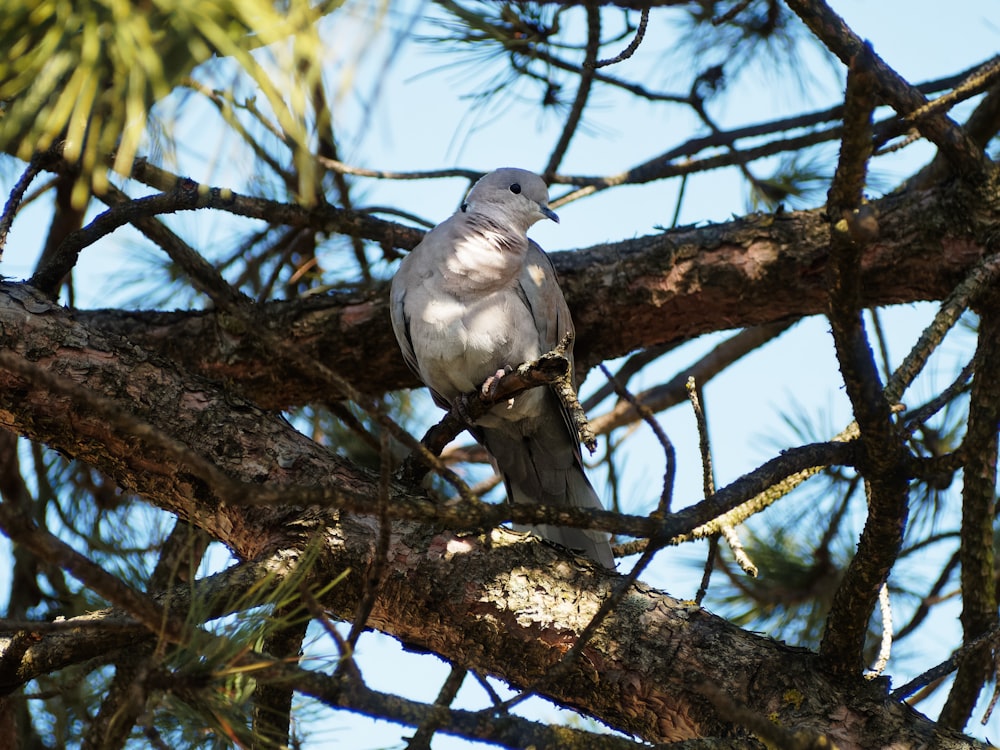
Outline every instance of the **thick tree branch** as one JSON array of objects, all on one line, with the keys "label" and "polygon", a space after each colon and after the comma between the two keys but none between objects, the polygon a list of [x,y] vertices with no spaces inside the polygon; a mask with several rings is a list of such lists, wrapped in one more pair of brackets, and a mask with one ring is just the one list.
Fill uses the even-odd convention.
[{"label": "thick tree branch", "polygon": [[[961,618],[965,644],[970,643],[998,627],[996,576],[994,557],[994,528],[996,509],[998,426],[1000,419],[1000,392],[996,386],[1000,375],[1000,318],[996,314],[998,299],[994,292],[982,299],[978,343],[974,364],[975,371],[969,402],[968,427],[961,449],[965,459],[963,468],[962,519],[960,548],[962,604]],[[983,686],[995,673],[995,658],[986,647],[970,652],[962,660],[939,720],[946,726],[961,729],[969,719]]]},{"label": "thick tree branch", "polygon": [[[613,613],[563,679],[548,684],[547,696],[564,705],[573,706],[649,741],[679,741],[700,736],[739,737],[744,732],[728,713],[705,700],[698,688],[710,674],[720,695],[792,731],[824,736],[841,748],[884,747],[895,742],[904,747],[977,748],[985,746],[938,727],[903,704],[888,700],[881,684],[860,680],[831,680],[819,666],[815,655],[742,630],[691,605],[637,583],[629,593],[628,604]],[[429,648],[453,660],[499,676],[516,686],[534,684],[547,675],[579,635],[608,592],[608,583],[561,559],[557,552],[538,544],[529,560],[512,547],[490,547],[474,540],[452,538],[442,547],[421,548],[426,532],[414,526],[396,526],[405,555],[395,556],[369,623],[416,648]],[[311,573],[319,580],[371,556],[377,543],[377,529],[362,519],[347,517],[342,526],[325,529],[325,557]],[[219,590],[246,590],[266,572],[253,566],[197,585],[202,600],[216,603]],[[323,601],[336,616],[349,617],[364,589],[363,576],[349,575]],[[71,653],[95,655],[95,648],[79,630],[68,626],[60,637],[59,659]],[[25,665],[52,664],[50,634],[36,639],[27,651]],[[329,699],[334,693],[320,690],[303,675],[293,680],[297,691]],[[190,589],[181,589],[166,601],[179,612],[191,610]],[[347,697],[332,704],[368,711]],[[406,723],[430,720],[431,713],[409,717]],[[86,617],[112,617],[111,613],[96,613]],[[328,685],[323,675],[312,678]]]},{"label": "thick tree branch", "polygon": [[[824,210],[752,216],[723,224],[683,228],[645,237],[552,255],[577,328],[576,360],[583,369],[642,347],[687,340],[706,332],[768,323],[826,312],[827,290],[824,271],[829,255],[829,229]],[[879,237],[864,248],[861,259],[864,276],[861,303],[865,306],[945,298],[983,256],[985,238],[1000,221],[1000,199],[993,190],[971,191],[958,182],[929,191],[891,196],[870,204],[879,221]],[[192,370],[235,385],[259,406],[275,409],[328,400],[331,394],[321,381],[310,379],[271,352],[259,350],[258,339],[242,322],[223,312],[169,312],[77,311],[78,318],[101,330],[120,334]],[[354,382],[366,394],[419,385],[402,360],[389,326],[385,290],[375,294],[346,293],[266,304],[254,314],[259,325],[336,372],[352,377],[363,360],[365,377]]]},{"label": "thick tree branch", "polygon": [[861,296],[863,276],[861,262],[863,247],[878,236],[878,221],[863,203],[863,190],[871,148],[871,115],[874,108],[875,76],[871,49],[864,46],[851,61],[846,94],[844,133],[837,170],[829,192],[828,211],[831,226],[830,305],[828,314],[839,364],[859,429],[862,449],[861,471],[868,496],[868,516],[857,550],[833,599],[820,652],[835,670],[855,674],[860,671],[869,620],[881,589],[901,546],[907,511],[907,478],[904,470],[906,455],[901,433],[896,429],[863,324]]},{"label": "thick tree branch", "polygon": [[[22,286],[9,285],[0,297],[0,329],[7,333],[0,371],[0,423],[99,467],[126,487],[211,534],[248,559],[298,538],[298,519],[310,516],[302,507],[313,506],[371,514],[379,480],[304,438],[279,417],[257,409],[212,382],[178,372],[174,363],[157,359],[127,343],[86,328],[65,311],[44,301]],[[393,485],[387,513],[395,519],[419,519],[466,531],[493,527],[507,521],[597,528],[633,536],[671,539],[690,533],[789,476],[812,466],[853,463],[853,447],[840,442],[792,448],[703,501],[661,518],[525,504],[512,506],[469,502],[438,504]],[[59,352],[32,363],[23,358],[28,352]],[[271,528],[274,536],[260,533],[259,525]]]},{"label": "thick tree branch", "polygon": [[[7,350],[22,351],[30,339],[36,363],[79,381],[82,386],[131,404],[138,417],[179,439],[240,481],[252,481],[274,497],[268,506],[230,505],[163,447],[137,445],[133,435],[110,432],[104,419],[27,382],[4,378],[0,406],[1,420],[107,472],[127,488],[205,528],[246,559],[297,548],[318,537],[323,551],[316,574],[329,581],[344,570],[363,571],[378,547],[379,531],[371,516],[379,479],[348,465],[291,430],[288,425],[196,377],[176,374],[173,366],[120,341],[115,347],[58,308],[23,295],[9,298],[1,326]],[[723,691],[752,710],[776,715],[783,725],[836,738],[858,722],[874,733],[858,741],[858,746],[879,746],[883,736],[945,737],[899,704],[886,703],[885,694],[855,687],[847,691],[826,681],[813,656],[753,635],[639,585],[595,635],[564,677],[546,686],[545,695],[652,740],[683,739],[710,734],[728,736],[739,731],[691,688],[690,674],[725,675]],[[412,644],[436,651],[454,662],[495,674],[515,685],[533,685],[551,670],[599,608],[613,578],[535,540],[498,529],[486,537],[458,536],[426,523],[395,521],[387,569],[367,623]],[[686,530],[767,486],[765,468],[706,501],[656,523],[659,536]],[[370,501],[360,514],[287,504],[308,486],[337,487]],[[352,573],[332,590],[324,603],[340,618],[351,619],[366,588],[364,574]],[[831,721],[828,709],[831,696],[850,712],[880,716],[880,722]],[[7,665],[6,684],[28,669],[45,668],[43,659]],[[808,697],[803,703],[782,700],[790,683]],[[390,510],[407,499],[394,488]],[[789,469],[794,452],[774,460]],[[122,647],[121,632],[102,642]],[[528,611],[545,620],[524,619]],[[851,445],[836,448],[849,456]],[[92,641],[85,653],[101,648]],[[807,451],[802,461],[817,462]],[[748,661],[734,664],[735,653]]]}]

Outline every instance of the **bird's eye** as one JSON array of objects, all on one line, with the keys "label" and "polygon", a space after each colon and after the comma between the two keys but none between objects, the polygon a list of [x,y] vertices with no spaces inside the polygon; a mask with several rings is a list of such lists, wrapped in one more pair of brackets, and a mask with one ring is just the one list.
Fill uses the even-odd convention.
[{"label": "bird's eye", "polygon": [[514,183],[510,185],[509,189],[512,193],[517,194],[521,194],[521,187],[519,183]]}]

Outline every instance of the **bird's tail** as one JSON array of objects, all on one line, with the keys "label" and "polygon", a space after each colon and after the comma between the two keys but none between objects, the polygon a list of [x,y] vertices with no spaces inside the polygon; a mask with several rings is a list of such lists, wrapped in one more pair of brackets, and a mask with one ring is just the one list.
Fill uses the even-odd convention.
[{"label": "bird's tail", "polygon": [[[605,532],[588,529],[555,526],[547,524],[525,525],[514,524],[514,529],[521,531],[529,531],[547,540],[584,555],[607,568],[613,570],[617,569],[610,544],[610,535]],[[514,502],[518,502],[516,489],[514,491]]]},{"label": "bird's tail", "polygon": [[[603,505],[585,474],[577,445],[561,422],[556,422],[556,430],[546,429],[526,435],[511,435],[508,430],[482,429],[484,444],[493,456],[504,479],[509,500],[514,503],[527,503],[603,510]],[[529,530],[548,540],[583,554],[613,571],[615,566],[608,532],[543,524],[530,526],[514,526],[520,530]]]}]

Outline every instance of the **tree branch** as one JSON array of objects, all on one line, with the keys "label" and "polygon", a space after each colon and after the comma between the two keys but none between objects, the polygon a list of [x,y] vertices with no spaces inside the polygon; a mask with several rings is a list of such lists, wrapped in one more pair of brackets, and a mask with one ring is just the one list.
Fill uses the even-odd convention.
[{"label": "tree branch", "polygon": [[[998,627],[994,553],[994,525],[996,510],[997,453],[998,447],[997,431],[1000,420],[1000,393],[997,388],[1000,371],[1000,319],[994,312],[1000,299],[992,292],[982,299],[978,343],[974,364],[975,370],[969,402],[967,431],[961,447],[965,460],[963,468],[962,519],[959,555],[961,566],[962,613],[960,618],[963,627],[964,643],[969,644]],[[983,686],[995,673],[995,657],[984,648],[965,654],[959,663],[958,671],[939,720],[946,726],[959,729],[965,726],[974,708]]]},{"label": "tree branch", "polygon": [[88,225],[70,234],[31,279],[34,285],[50,294],[58,283],[74,266],[82,250],[121,226],[162,214],[209,208],[221,210],[237,215],[289,226],[302,226],[325,232],[336,232],[377,241],[388,247],[413,248],[424,234],[419,230],[375,218],[361,211],[351,211],[324,204],[309,207],[242,195],[225,188],[215,188],[200,184],[188,178],[182,178],[164,192],[118,204],[98,216]]},{"label": "tree branch", "polygon": [[[941,149],[951,161],[957,172],[968,178],[982,177],[992,171],[992,164],[980,148],[971,142],[959,126],[944,113],[933,112],[920,123],[921,132]],[[862,50],[864,43],[823,0],[785,0],[789,6],[824,44],[847,66]],[[879,94],[901,115],[907,116],[927,105],[926,98],[873,52],[871,71],[877,82]]]},{"label": "tree branch", "polygon": [[[731,364],[777,337],[790,328],[791,322],[780,320],[775,322],[744,329],[722,342],[692,365],[681,370],[667,382],[650,388],[635,395],[636,402],[654,412],[660,412],[684,401],[687,397],[686,383],[691,376],[702,387]],[[616,428],[633,423],[640,418],[634,405],[625,399],[620,399],[611,410],[591,420],[591,427],[596,434],[605,434]],[[648,350],[644,350],[633,356],[641,359]],[[606,395],[605,391],[613,389],[601,389],[600,395]],[[589,401],[595,401],[593,395]]]},{"label": "tree branch", "polygon": [[[698,689],[701,677],[711,675],[720,694],[788,730],[826,735],[847,746],[879,747],[891,744],[961,748],[986,747],[936,726],[904,704],[889,701],[880,684],[857,679],[832,679],[820,668],[815,655],[742,630],[720,618],[638,583],[628,592],[628,606],[619,607],[595,635],[564,678],[547,684],[544,695],[564,705],[583,707],[591,715],[655,743],[700,737],[737,738],[743,733],[727,712],[705,701]],[[407,557],[396,557],[373,610],[370,624],[412,646],[432,649],[450,659],[498,676],[514,685],[537,684],[575,641],[608,592],[607,582],[563,561],[555,550],[539,545],[534,559],[525,566],[509,548],[493,548],[468,540],[452,539],[447,548],[422,548],[425,531],[399,529]],[[173,612],[206,611],[204,605],[192,604],[191,596],[213,604],[212,616],[218,616],[233,599],[221,594],[251,589],[276,567],[288,569],[288,555],[281,560],[242,566],[175,592],[165,601]],[[371,555],[377,543],[377,528],[348,517],[343,527],[330,527],[325,542],[326,556],[311,572],[320,580]],[[396,698],[369,692],[355,699],[335,691],[327,676],[298,671],[282,673],[300,692],[318,697],[332,705],[401,717],[387,702]],[[95,647],[74,622],[68,622],[57,650],[48,642],[56,633],[35,638],[22,664],[36,670],[74,653],[72,661],[95,653]],[[350,575],[327,594],[323,603],[337,616],[350,617],[364,589],[363,576]],[[439,714],[422,713],[402,719],[412,726]],[[278,678],[259,663],[261,679]],[[114,617],[107,612],[87,615],[86,619]],[[789,684],[795,687],[796,700],[787,699]],[[121,647],[121,640],[108,640],[106,648]],[[830,713],[830,704],[843,708]],[[510,652],[523,655],[511,661]]]},{"label": "tree branch", "polygon": [[541,175],[548,182],[557,171],[579,126],[594,80],[600,47],[601,25],[601,15],[596,3],[586,2],[586,9],[588,33],[584,60],[576,95],[560,137],[551,154],[547,166]]},{"label": "tree branch", "polygon": [[[169,434],[182,435],[189,448],[209,457],[239,481],[252,481],[273,498],[266,506],[226,504],[184,466],[175,466],[161,450],[138,446],[131,435],[107,431],[105,419],[22,382],[1,379],[0,420],[108,472],[128,489],[208,529],[245,559],[285,550],[285,561],[317,534],[324,548],[313,574],[330,581],[347,569],[362,571],[378,547],[379,530],[370,517],[379,479],[348,465],[291,430],[287,424],[193,376],[174,374],[174,366],[124,344],[116,348],[51,304],[31,314],[37,300],[9,298],[1,318],[5,349],[22,352],[30,339],[29,322],[48,334],[48,345],[36,338],[30,350],[45,355],[35,363],[79,378],[82,387],[129,401],[137,416]],[[831,698],[884,721],[865,723],[867,731],[931,737],[937,730],[902,707],[855,688],[850,696],[826,681],[813,656],[753,635],[638,584],[595,634],[563,678],[545,685],[546,696],[656,741],[729,734],[736,730],[690,689],[690,673],[730,675],[725,692],[753,710],[773,712],[786,727],[817,727],[820,733],[836,732],[827,709]],[[368,623],[411,644],[436,651],[449,659],[499,676],[514,685],[534,685],[558,661],[599,608],[613,577],[536,540],[502,530],[477,538],[442,531],[438,523],[394,521],[387,573],[377,592]],[[636,519],[636,523],[664,538],[695,527],[772,483],[775,465],[786,471],[850,456],[852,445],[793,450],[703,502],[662,519]],[[292,504],[311,487],[335,487],[369,501],[363,515]],[[364,574],[351,573],[329,592],[324,602],[337,617],[350,620],[367,588]],[[28,662],[19,659],[4,679],[28,678],[24,668],[50,670],[56,664],[39,656]],[[811,698],[800,704],[780,700],[790,680]],[[393,488],[389,511],[405,506],[406,496]],[[224,610],[229,598],[220,592],[213,611]],[[227,594],[242,589],[237,578],[229,578]],[[878,737],[866,736],[861,746],[880,746]],[[103,642],[121,648],[122,632]],[[733,654],[742,654],[750,661],[734,665]],[[93,655],[99,641],[91,641],[85,652]],[[546,620],[524,619],[529,611]],[[616,645],[628,642],[627,654]]]},{"label": "tree branch", "polygon": [[[829,255],[829,226],[822,208],[817,210],[752,216],[723,224],[683,228],[635,239],[552,255],[577,328],[576,360],[581,370],[639,348],[680,342],[710,331],[751,326],[825,312],[827,295],[824,271]],[[865,276],[861,302],[865,306],[945,298],[984,255],[984,239],[1000,221],[1000,200],[992,190],[967,190],[961,183],[953,182],[931,191],[890,196],[870,204],[879,221],[879,237],[863,249],[861,261]],[[259,337],[224,311],[157,312],[77,311],[79,319],[105,331],[121,334],[189,369],[235,385],[261,407],[275,409],[329,400],[328,387],[258,346]],[[268,303],[254,312],[256,324],[288,342],[290,347],[340,373],[356,373],[358,361],[366,362],[366,377],[355,385],[368,395],[419,384],[400,357],[388,320],[386,286],[378,294],[345,293]],[[741,289],[739,297],[727,291],[735,286]],[[189,347],[190,340],[203,342],[205,346]]]},{"label": "tree branch", "polygon": [[[372,498],[378,495],[378,480],[300,435],[282,419],[239,400],[212,382],[177,372],[176,365],[89,330],[62,308],[38,301],[22,287],[12,286],[0,298],[0,329],[9,335],[0,342],[10,350],[0,355],[13,376],[0,367],[0,422],[102,469],[124,486],[222,540],[247,560],[300,534],[295,519],[310,515],[306,505],[372,514]],[[508,521],[594,528],[635,536],[671,539],[691,532],[789,476],[812,466],[853,463],[853,446],[832,442],[790,449],[703,501],[661,518],[527,504],[512,506],[470,502],[438,504],[393,484],[386,512],[394,519],[422,520],[466,531],[493,527]],[[58,352],[57,356],[30,363],[22,359],[27,350]],[[156,373],[149,387],[138,397],[136,372]],[[274,537],[259,533],[259,524],[274,524]],[[74,372],[80,382],[57,376],[54,372]],[[128,404],[129,420],[119,419]]]},{"label": "tree branch", "polygon": [[868,621],[900,548],[907,511],[907,478],[904,467],[907,456],[901,434],[896,429],[861,318],[862,248],[878,236],[877,218],[862,204],[867,162],[872,150],[871,117],[874,106],[873,52],[864,46],[851,61],[845,103],[844,135],[837,170],[829,192],[828,211],[831,226],[830,305],[828,313],[840,368],[860,432],[863,459],[859,469],[865,481],[868,498],[868,517],[855,554],[834,596],[819,652],[835,670],[855,674],[861,669]]}]

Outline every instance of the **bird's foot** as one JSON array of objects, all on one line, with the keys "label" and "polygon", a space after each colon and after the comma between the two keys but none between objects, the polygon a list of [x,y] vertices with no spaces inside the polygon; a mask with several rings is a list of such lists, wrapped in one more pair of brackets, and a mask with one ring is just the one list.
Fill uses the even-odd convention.
[{"label": "bird's foot", "polygon": [[[484,398],[492,400],[495,399],[496,393],[499,387],[500,382],[507,373],[511,372],[511,368],[502,368],[497,370],[494,374],[488,377],[481,386],[481,393]],[[507,408],[513,408],[514,399],[510,398],[507,402]]]},{"label": "bird's foot", "polygon": [[469,407],[469,399],[468,394],[462,393],[453,402],[453,406],[458,415],[465,424],[470,427],[474,425],[474,421],[471,415]]}]

